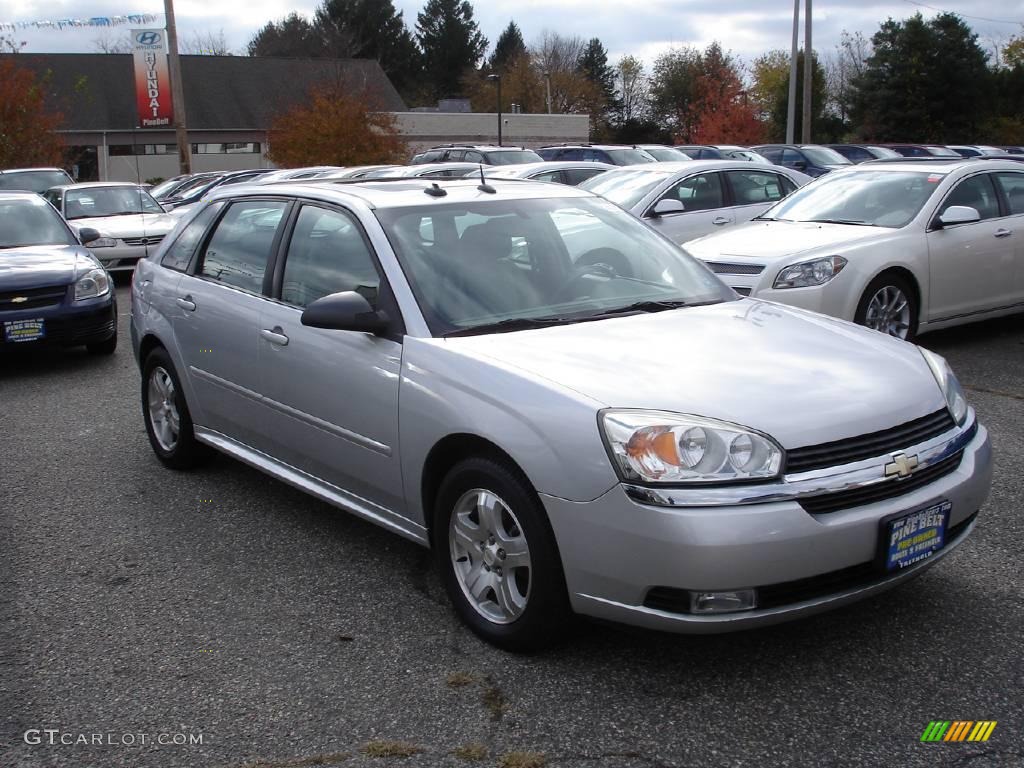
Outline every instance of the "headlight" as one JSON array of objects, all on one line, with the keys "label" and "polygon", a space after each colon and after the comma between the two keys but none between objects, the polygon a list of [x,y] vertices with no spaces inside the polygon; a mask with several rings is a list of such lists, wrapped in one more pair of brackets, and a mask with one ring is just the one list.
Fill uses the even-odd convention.
[{"label": "headlight", "polygon": [[948,363],[943,357],[923,348],[919,348],[929,366],[944,396],[949,412],[958,426],[963,426],[968,413],[968,404],[964,391]]},{"label": "headlight", "polygon": [[841,272],[848,262],[845,258],[835,255],[795,264],[787,267],[780,271],[774,283],[774,288],[788,288],[818,286],[825,284]]},{"label": "headlight", "polygon": [[102,237],[89,243],[86,247],[91,248],[114,247],[118,244],[115,238]]},{"label": "headlight", "polygon": [[77,280],[75,284],[75,300],[78,301],[86,299],[100,297],[106,295],[110,289],[110,281],[108,275],[104,269],[93,269]]},{"label": "headlight", "polygon": [[600,422],[614,463],[623,480],[670,484],[720,482],[778,477],[782,463],[783,450],[768,437],[736,425],[705,418],[657,411],[608,410],[601,413]]}]

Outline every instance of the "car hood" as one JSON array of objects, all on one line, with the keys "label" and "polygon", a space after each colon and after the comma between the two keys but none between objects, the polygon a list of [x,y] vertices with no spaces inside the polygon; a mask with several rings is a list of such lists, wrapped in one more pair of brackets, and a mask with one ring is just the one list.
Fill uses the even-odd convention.
[{"label": "car hood", "polygon": [[770,302],[748,299],[712,305],[515,332],[450,338],[439,341],[451,350],[516,369],[587,396],[603,406],[671,411],[719,419],[766,432],[787,448],[802,447],[886,429],[939,410],[946,404],[927,363],[916,346],[845,322]]},{"label": "car hood", "polygon": [[724,260],[749,259],[754,262],[764,263],[830,247],[840,248],[874,238],[881,240],[890,236],[894,230],[889,228],[855,225],[781,221],[753,221],[745,224],[684,243],[684,249],[701,260]]},{"label": "car hood", "polygon": [[85,247],[74,245],[47,245],[5,250],[0,250],[0,291],[10,291],[57,285],[69,284],[90,269],[101,266]]},{"label": "car hood", "polygon": [[141,237],[149,235],[163,235],[168,233],[176,224],[178,220],[165,213],[163,214],[138,214],[119,216],[93,217],[73,220],[68,223],[77,231],[83,228],[93,228],[99,231],[101,235],[118,238],[125,237]]}]

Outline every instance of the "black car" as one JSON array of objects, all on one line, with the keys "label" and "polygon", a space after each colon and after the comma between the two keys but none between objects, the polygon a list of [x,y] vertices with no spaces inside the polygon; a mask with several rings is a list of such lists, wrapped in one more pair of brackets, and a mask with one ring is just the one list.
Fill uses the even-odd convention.
[{"label": "black car", "polygon": [[829,144],[825,146],[837,152],[846,158],[852,163],[857,164],[868,161],[875,160],[898,159],[903,156],[893,150],[875,145],[857,144]]},{"label": "black car", "polygon": [[523,147],[510,146],[466,145],[449,144],[435,147],[415,155],[410,161],[409,165],[446,162],[471,162],[486,165],[509,165],[538,162],[542,160],[539,154]]},{"label": "black car", "polygon": [[647,152],[635,146],[628,145],[596,144],[584,143],[580,144],[563,144],[546,146],[539,149],[538,153],[544,161],[589,161],[600,162],[620,166],[657,162],[656,158]]},{"label": "black car", "polygon": [[905,157],[923,157],[956,158],[962,157],[960,154],[953,150],[943,146],[926,144],[885,144],[884,146],[896,152]]},{"label": "black car", "polygon": [[75,183],[68,173],[58,168],[25,168],[17,169],[0,170],[0,190],[15,190],[41,193],[54,186]]},{"label": "black car", "polygon": [[852,165],[851,161],[834,150],[820,145],[798,145],[774,144],[754,146],[750,148],[757,152],[774,164],[793,169],[812,177],[818,177],[831,171]]},{"label": "black car", "polygon": [[729,159],[716,147],[705,145],[674,145],[674,148],[684,153],[689,157],[696,160],[713,159]]},{"label": "black car", "polygon": [[115,291],[110,275],[83,244],[100,238],[99,231],[82,228],[80,241],[53,207],[37,194],[29,192],[0,192],[0,350],[46,344],[62,346],[84,345],[92,354],[113,354],[117,344],[117,312]]}]

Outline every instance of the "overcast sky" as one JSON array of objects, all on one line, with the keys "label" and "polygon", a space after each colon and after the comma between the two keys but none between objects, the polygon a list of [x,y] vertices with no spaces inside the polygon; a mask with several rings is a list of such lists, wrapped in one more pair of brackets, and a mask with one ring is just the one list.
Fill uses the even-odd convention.
[{"label": "overcast sky", "polygon": [[[515,20],[529,43],[547,29],[565,34],[601,38],[614,62],[622,54],[633,54],[649,62],[661,51],[679,43],[703,46],[715,39],[747,61],[768,49],[789,47],[794,0],[646,0],[641,3],[625,3],[620,0],[478,0],[474,5],[476,19],[492,45],[510,20]],[[964,16],[987,49],[1024,29],[1024,0],[934,0],[925,4],[903,0],[814,0],[814,48],[819,51],[833,50],[843,30],[864,32],[869,37],[887,17],[903,19],[919,10],[926,16],[935,15],[937,9],[954,10]],[[268,20],[281,18],[292,10],[310,14],[319,0],[247,0],[244,5],[234,0],[177,0],[175,6],[180,36],[187,37],[195,31],[223,31],[230,45],[241,53],[255,31]],[[0,22],[49,20],[162,12],[162,2],[145,0],[0,0]],[[103,35],[116,38],[127,27],[105,30],[90,28],[65,31],[17,30],[16,39],[25,41],[28,52],[94,52],[94,39]],[[409,27],[413,28],[423,0],[395,0]]]}]

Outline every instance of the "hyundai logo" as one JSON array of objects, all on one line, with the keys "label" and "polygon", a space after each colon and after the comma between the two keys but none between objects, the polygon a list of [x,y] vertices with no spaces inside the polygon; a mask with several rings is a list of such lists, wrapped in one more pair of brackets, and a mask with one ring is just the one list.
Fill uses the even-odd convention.
[{"label": "hyundai logo", "polygon": [[140,32],[136,37],[136,41],[142,45],[154,45],[159,43],[161,39],[159,32],[153,31]]}]

